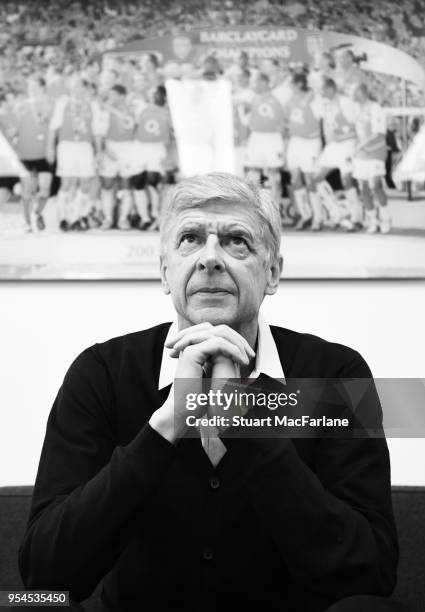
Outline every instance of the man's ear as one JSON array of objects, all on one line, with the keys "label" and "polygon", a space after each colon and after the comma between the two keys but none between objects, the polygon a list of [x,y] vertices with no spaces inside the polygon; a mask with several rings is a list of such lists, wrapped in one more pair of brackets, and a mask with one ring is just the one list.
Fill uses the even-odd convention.
[{"label": "man's ear", "polygon": [[268,274],[268,279],[265,291],[265,295],[271,295],[275,294],[278,288],[281,275],[283,268],[283,258],[280,254],[279,257],[270,263]]},{"label": "man's ear", "polygon": [[170,289],[167,278],[167,269],[166,258],[162,253],[160,256],[160,270],[161,282],[163,289],[163,290],[166,295],[170,294]]}]

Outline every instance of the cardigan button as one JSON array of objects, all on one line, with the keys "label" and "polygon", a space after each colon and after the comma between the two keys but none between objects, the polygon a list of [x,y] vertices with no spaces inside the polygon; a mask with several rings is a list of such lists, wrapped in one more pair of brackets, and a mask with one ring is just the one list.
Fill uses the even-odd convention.
[{"label": "cardigan button", "polygon": [[220,484],[220,482],[219,478],[213,476],[209,478],[209,484],[212,489],[215,489],[219,488]]},{"label": "cardigan button", "polygon": [[213,551],[209,548],[205,548],[203,552],[203,558],[208,561],[213,559]]}]

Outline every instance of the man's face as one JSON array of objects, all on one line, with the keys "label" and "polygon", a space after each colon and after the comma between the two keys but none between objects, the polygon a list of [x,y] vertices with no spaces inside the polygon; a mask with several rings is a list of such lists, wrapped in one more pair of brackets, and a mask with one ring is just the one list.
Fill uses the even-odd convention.
[{"label": "man's face", "polygon": [[337,66],[342,70],[347,70],[352,67],[354,63],[353,60],[352,54],[348,51],[345,50],[337,54]]},{"label": "man's face", "polygon": [[265,295],[275,293],[280,275],[280,262],[269,261],[269,252],[261,239],[258,218],[250,208],[238,203],[214,200],[198,208],[181,211],[174,219],[164,239],[165,250],[161,260],[161,275],[165,292],[170,293],[177,313],[187,326],[209,321],[213,325],[226,324],[237,330],[258,318],[259,309]]},{"label": "man's face", "polygon": [[137,72],[134,74],[133,81],[133,90],[138,93],[144,93],[147,87],[147,84],[146,79],[143,73]]},{"label": "man's face", "polygon": [[10,108],[12,108],[14,105],[16,101],[17,97],[14,93],[9,91],[9,92],[6,93],[5,100],[6,105]]},{"label": "man's face", "polygon": [[276,73],[277,67],[273,61],[269,59],[264,59],[261,64],[261,72],[266,75],[271,76],[275,71]]},{"label": "man's face", "polygon": [[119,106],[122,101],[123,96],[118,92],[114,89],[109,90],[109,102],[113,107]]},{"label": "man's face", "polygon": [[111,70],[105,70],[100,74],[99,79],[100,86],[105,89],[109,88],[113,86],[115,82],[115,73]]},{"label": "man's face", "polygon": [[327,99],[331,100],[335,97],[336,93],[336,89],[334,87],[325,85],[322,88],[322,96]]},{"label": "man's face", "polygon": [[32,79],[30,78],[27,83],[27,88],[28,96],[34,98],[38,98],[42,95],[43,91],[42,87],[40,83],[37,79]]},{"label": "man's face", "polygon": [[145,62],[144,67],[147,72],[156,72],[157,70],[157,66],[153,59],[149,56],[147,56],[145,60]]},{"label": "man's face", "polygon": [[103,61],[103,71],[107,71],[116,68],[116,60],[113,56],[109,55],[105,55]]},{"label": "man's face", "polygon": [[354,100],[360,104],[364,104],[366,102],[367,98],[367,94],[364,89],[364,88],[360,86],[355,89],[354,94]]},{"label": "man's face", "polygon": [[189,37],[182,36],[178,36],[173,39],[172,43],[173,49],[175,55],[178,59],[183,60],[187,58],[192,48],[192,43]]},{"label": "man's face", "polygon": [[237,84],[239,88],[245,89],[249,87],[250,81],[249,75],[248,75],[243,71],[239,74],[238,75],[237,80]]},{"label": "man's face", "polygon": [[316,54],[317,54],[323,51],[324,41],[322,36],[308,36],[306,39],[306,48],[308,53],[314,58]]},{"label": "man's face", "polygon": [[254,89],[257,93],[262,94],[267,92],[268,90],[268,81],[264,79],[259,76],[256,80],[255,82]]},{"label": "man's face", "polygon": [[83,95],[85,91],[83,83],[79,75],[72,75],[68,80],[68,88],[71,96],[77,98],[83,96]]},{"label": "man's face", "polygon": [[242,51],[239,56],[238,59],[238,65],[242,68],[246,68],[249,64],[249,56],[247,52],[243,51]]},{"label": "man's face", "polygon": [[100,67],[99,64],[98,64],[94,62],[94,63],[88,65],[86,70],[88,75],[93,78],[99,75],[100,71]]}]

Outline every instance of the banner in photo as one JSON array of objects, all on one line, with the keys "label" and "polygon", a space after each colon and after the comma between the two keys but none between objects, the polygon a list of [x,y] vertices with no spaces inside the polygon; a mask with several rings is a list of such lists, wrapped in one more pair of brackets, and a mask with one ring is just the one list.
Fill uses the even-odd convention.
[{"label": "banner in photo", "polygon": [[295,28],[272,27],[236,26],[232,27],[205,30],[201,29],[173,36],[166,36],[132,42],[107,52],[114,55],[139,56],[144,53],[155,53],[163,64],[171,63],[176,64],[195,63],[205,56],[213,53],[223,65],[230,63],[237,58],[241,51],[246,51],[250,57],[259,60],[272,57],[279,58],[292,62],[305,62],[311,64],[318,52],[333,50],[345,47],[351,49],[360,62],[360,66],[364,69],[398,77],[412,82],[423,88],[425,81],[425,70],[418,61],[406,53],[390,45],[343,33]]}]

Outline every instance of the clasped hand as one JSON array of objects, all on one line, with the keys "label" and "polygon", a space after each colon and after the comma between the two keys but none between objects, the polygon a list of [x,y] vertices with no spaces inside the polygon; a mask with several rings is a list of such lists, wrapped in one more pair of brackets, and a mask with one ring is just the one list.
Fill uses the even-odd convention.
[{"label": "clasped hand", "polygon": [[164,437],[173,443],[184,434],[187,428],[186,420],[188,415],[202,416],[206,409],[200,406],[189,414],[187,407],[187,394],[196,394],[202,392],[202,380],[204,372],[214,385],[214,379],[220,379],[239,378],[240,367],[248,366],[251,360],[255,357],[255,353],[247,341],[237,332],[226,325],[213,325],[209,323],[202,323],[182,330],[168,340],[165,345],[170,351],[171,357],[178,359],[175,377],[175,382],[166,401],[152,416],[149,424]]}]

